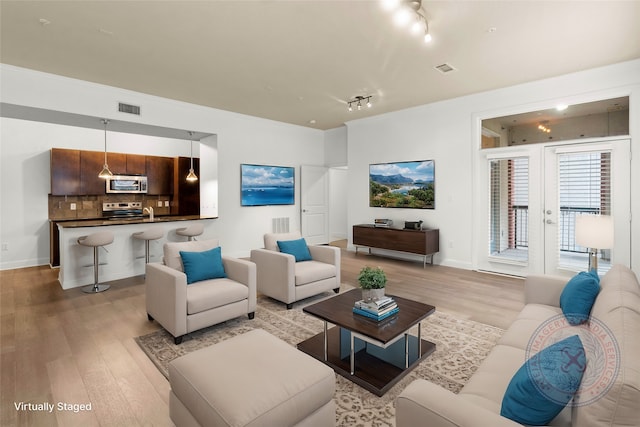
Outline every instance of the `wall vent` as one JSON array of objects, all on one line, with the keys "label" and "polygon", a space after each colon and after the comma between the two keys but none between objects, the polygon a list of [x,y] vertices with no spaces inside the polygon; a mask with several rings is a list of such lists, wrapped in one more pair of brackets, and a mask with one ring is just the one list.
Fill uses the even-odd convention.
[{"label": "wall vent", "polygon": [[289,217],[280,217],[278,218],[272,218],[272,232],[275,233],[285,233],[289,232]]},{"label": "wall vent", "polygon": [[444,74],[451,72],[456,71],[456,68],[449,64],[445,63],[439,65],[434,67],[437,70]]},{"label": "wall vent", "polygon": [[140,115],[140,107],[138,106],[123,103],[119,103],[118,106],[118,111],[121,112],[131,114]]}]

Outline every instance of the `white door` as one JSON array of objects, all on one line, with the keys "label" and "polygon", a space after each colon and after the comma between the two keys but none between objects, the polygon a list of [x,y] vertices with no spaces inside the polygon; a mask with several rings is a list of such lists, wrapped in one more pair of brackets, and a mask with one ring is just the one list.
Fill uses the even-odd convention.
[{"label": "white door", "polygon": [[532,273],[542,273],[569,276],[588,269],[587,249],[575,244],[575,217],[580,214],[608,214],[614,218],[614,248],[604,251],[599,262],[599,271],[602,275],[612,263],[630,264],[630,140],[607,140],[602,142],[582,143],[567,143],[559,145],[530,145],[483,153],[483,164],[480,168],[477,193],[482,196],[476,201],[479,208],[476,226],[476,264],[479,270],[522,276]]},{"label": "white door", "polygon": [[546,147],[544,156],[545,180],[544,222],[545,254],[545,273],[558,275],[571,276],[577,272],[587,270],[588,266],[587,248],[579,246],[575,239],[575,226],[577,217],[583,215],[610,215],[614,221],[614,247],[600,251],[598,265],[599,274],[604,274],[614,262],[630,265],[630,140],[616,140],[598,143],[552,146]]},{"label": "white door", "polygon": [[301,184],[301,232],[303,236],[309,244],[329,244],[329,214],[328,210],[329,202],[329,179],[328,168],[317,166],[303,166],[301,168],[300,178]]}]

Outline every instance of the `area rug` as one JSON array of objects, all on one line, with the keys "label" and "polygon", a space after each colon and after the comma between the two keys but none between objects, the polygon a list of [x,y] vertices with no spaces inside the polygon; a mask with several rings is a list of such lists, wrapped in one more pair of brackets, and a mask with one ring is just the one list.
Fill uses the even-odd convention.
[{"label": "area rug", "polygon": [[[395,398],[409,383],[418,378],[426,379],[456,393],[460,390],[502,335],[504,331],[498,328],[459,318],[449,314],[437,311],[422,322],[422,337],[436,344],[436,350],[383,396],[379,397],[336,374],[336,392],[334,398],[337,406],[336,426],[395,426]],[[266,297],[259,297],[255,318],[251,321],[245,316],[186,335],[181,345],[174,345],[172,336],[163,329],[137,338],[137,343],[167,379],[169,362],[181,356],[257,328],[263,329],[294,346],[323,330],[323,321],[301,312],[303,307],[333,295],[328,293],[295,304],[293,309],[287,310],[285,305]]]}]

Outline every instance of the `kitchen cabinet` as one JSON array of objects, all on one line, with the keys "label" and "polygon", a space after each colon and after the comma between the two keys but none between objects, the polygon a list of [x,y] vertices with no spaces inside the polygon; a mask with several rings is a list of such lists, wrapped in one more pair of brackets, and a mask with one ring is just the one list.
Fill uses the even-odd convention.
[{"label": "kitchen cabinet", "polygon": [[[200,215],[200,180],[192,182],[187,181],[186,177],[189,172],[191,159],[188,157],[178,157],[174,159],[174,191],[173,204],[170,211],[174,215]],[[199,167],[199,158],[193,158],[193,167],[197,176],[200,176]]]},{"label": "kitchen cabinet", "polygon": [[144,155],[130,154],[126,154],[126,173],[129,174],[140,175],[144,175],[147,173],[146,168],[146,157],[148,157]]},{"label": "kitchen cabinet", "polygon": [[76,195],[80,194],[80,150],[52,148],[50,153],[51,191],[51,195]]},{"label": "kitchen cabinet", "polygon": [[173,195],[174,177],[174,158],[170,157],[146,156],[146,172],[148,179],[148,194],[153,195]]},{"label": "kitchen cabinet", "polygon": [[[102,195],[106,194],[106,187],[105,180],[97,176],[102,169],[104,164],[104,152],[92,151],[81,151],[80,156],[80,194],[85,195]],[[113,172],[118,163],[116,160],[117,155],[108,154],[107,162],[108,160],[109,169]]]}]

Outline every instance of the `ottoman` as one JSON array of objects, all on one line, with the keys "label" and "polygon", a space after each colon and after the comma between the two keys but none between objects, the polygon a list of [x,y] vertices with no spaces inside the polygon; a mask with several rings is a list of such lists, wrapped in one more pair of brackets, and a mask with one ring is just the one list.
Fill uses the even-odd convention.
[{"label": "ottoman", "polygon": [[332,369],[263,330],[257,329],[178,358],[169,364],[170,392],[170,418],[178,426],[335,426],[335,405],[333,398],[335,387],[335,375]]}]

